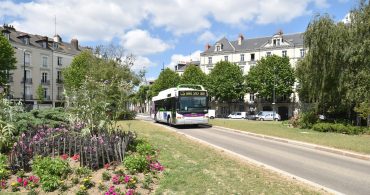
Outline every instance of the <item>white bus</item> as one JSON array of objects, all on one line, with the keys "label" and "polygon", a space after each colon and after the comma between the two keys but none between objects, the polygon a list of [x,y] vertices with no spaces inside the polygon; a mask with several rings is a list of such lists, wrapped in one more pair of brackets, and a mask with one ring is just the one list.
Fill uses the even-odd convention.
[{"label": "white bus", "polygon": [[206,91],[203,86],[199,85],[180,85],[175,88],[171,88],[166,90],[161,91],[158,95],[152,98],[152,106],[151,115],[153,119],[157,122],[163,122],[172,125],[204,124],[208,124],[208,95]]}]

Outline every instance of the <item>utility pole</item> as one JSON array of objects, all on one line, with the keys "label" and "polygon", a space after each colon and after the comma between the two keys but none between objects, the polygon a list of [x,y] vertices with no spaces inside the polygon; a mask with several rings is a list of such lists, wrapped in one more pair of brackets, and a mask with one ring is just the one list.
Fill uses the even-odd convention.
[{"label": "utility pole", "polygon": [[273,120],[275,120],[275,115],[276,111],[275,104],[276,104],[275,99],[275,92],[276,78],[276,68],[274,64],[274,71],[273,69],[274,73],[274,77],[273,90],[273,104],[272,102],[273,108]]}]

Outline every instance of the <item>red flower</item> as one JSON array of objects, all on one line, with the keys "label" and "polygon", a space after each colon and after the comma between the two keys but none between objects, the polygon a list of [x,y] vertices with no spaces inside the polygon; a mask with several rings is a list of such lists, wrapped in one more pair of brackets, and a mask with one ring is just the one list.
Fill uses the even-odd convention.
[{"label": "red flower", "polygon": [[67,154],[63,154],[62,156],[61,154],[61,158],[64,160],[65,160],[69,157],[68,156]]},{"label": "red flower", "polygon": [[71,157],[74,161],[78,161],[80,159],[80,155],[79,154],[75,154]]},{"label": "red flower", "polygon": [[18,177],[17,180],[18,183],[22,183],[23,181],[24,180],[20,177]]},{"label": "red flower", "polygon": [[108,163],[104,165],[104,168],[107,169],[110,167],[110,164]]}]

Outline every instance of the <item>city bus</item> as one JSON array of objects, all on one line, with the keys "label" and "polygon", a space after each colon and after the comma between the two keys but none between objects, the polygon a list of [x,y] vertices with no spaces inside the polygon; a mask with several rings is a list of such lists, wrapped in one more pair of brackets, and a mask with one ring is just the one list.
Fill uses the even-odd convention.
[{"label": "city bus", "polygon": [[152,98],[152,105],[151,114],[153,119],[157,122],[161,122],[166,123],[170,125],[191,125],[208,124],[208,94],[204,87],[200,85],[179,85],[179,86],[165,90],[161,91],[158,95]]}]

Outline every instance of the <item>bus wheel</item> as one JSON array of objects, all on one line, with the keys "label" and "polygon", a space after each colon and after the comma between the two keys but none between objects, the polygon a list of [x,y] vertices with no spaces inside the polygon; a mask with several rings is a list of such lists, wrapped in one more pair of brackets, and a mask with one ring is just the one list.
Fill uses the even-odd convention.
[{"label": "bus wheel", "polygon": [[172,126],[172,122],[169,116],[167,119],[167,123],[171,126]]}]

